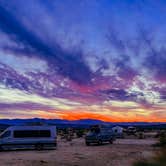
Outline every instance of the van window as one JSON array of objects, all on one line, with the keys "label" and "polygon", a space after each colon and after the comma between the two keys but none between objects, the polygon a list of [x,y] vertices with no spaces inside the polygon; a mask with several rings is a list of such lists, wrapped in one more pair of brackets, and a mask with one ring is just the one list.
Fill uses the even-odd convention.
[{"label": "van window", "polygon": [[9,130],[5,132],[0,136],[0,138],[3,138],[10,137],[11,133],[11,131]]},{"label": "van window", "polygon": [[39,136],[40,134],[40,137],[50,137],[51,135],[50,130],[40,130],[39,134],[40,132]]},{"label": "van window", "polygon": [[51,135],[50,130],[15,130],[14,133],[14,137],[17,138],[25,138],[40,137],[50,137]]}]

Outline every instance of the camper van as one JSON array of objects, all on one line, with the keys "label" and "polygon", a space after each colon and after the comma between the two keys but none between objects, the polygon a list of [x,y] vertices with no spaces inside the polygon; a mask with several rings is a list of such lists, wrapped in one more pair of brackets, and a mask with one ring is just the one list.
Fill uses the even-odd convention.
[{"label": "camper van", "polygon": [[56,138],[57,138],[56,131],[56,126],[14,126],[7,128],[5,131],[0,134],[0,150],[25,149],[34,149],[41,150],[44,148],[49,148],[56,147],[57,143]]},{"label": "camper van", "polygon": [[116,137],[115,136],[113,132],[111,132],[113,131],[106,128],[101,128],[97,126],[93,126],[90,131],[86,134],[85,140],[85,144],[88,146],[93,143],[97,143],[99,145],[103,144],[104,142],[108,142],[112,144]]}]

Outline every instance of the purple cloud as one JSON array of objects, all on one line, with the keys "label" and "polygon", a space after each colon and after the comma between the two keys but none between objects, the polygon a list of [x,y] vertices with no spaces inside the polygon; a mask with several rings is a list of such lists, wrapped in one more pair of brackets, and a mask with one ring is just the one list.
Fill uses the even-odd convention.
[{"label": "purple cloud", "polygon": [[8,110],[42,110],[47,111],[55,109],[56,108],[54,108],[50,106],[36,103],[26,102],[22,102],[24,103],[0,103],[1,112],[3,109],[3,111]]},{"label": "purple cloud", "polygon": [[[45,40],[44,40],[37,35],[36,36],[35,32],[31,31],[23,24],[19,18],[6,9],[1,4],[0,9],[0,18],[1,16],[0,26],[1,30],[9,36],[10,36],[10,39],[17,43],[19,45],[21,44],[24,49],[20,49],[15,48],[13,52],[20,52],[25,51],[25,55],[29,56],[28,55],[29,52],[33,52],[35,56],[39,57],[47,61],[51,69],[66,77],[69,77],[70,79],[75,81],[81,84],[82,83],[86,83],[84,84],[90,83],[91,76],[92,74],[89,68],[85,63],[83,60],[81,52],[68,52],[63,49],[62,48],[55,40],[54,43],[50,44]],[[11,48],[7,47],[8,51]]]}]

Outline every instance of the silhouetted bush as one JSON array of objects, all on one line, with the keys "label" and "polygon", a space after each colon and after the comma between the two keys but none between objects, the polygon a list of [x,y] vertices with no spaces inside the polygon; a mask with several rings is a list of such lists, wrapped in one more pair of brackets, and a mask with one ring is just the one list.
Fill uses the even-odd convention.
[{"label": "silhouetted bush", "polygon": [[162,148],[160,153],[156,154],[156,156],[150,160],[143,161],[139,161],[135,162],[133,166],[166,166],[166,149]]},{"label": "silhouetted bush", "polygon": [[84,133],[84,130],[80,129],[76,131],[77,138],[83,137]]},{"label": "silhouetted bush", "polygon": [[160,136],[159,137],[159,142],[161,146],[166,146],[166,132],[162,132]]},{"label": "silhouetted bush", "polygon": [[160,141],[153,146],[166,147],[166,132],[164,131],[163,131],[158,134],[159,140]]},{"label": "silhouetted bush", "polygon": [[145,138],[143,132],[139,132],[138,135],[139,140],[140,139],[144,139]]}]

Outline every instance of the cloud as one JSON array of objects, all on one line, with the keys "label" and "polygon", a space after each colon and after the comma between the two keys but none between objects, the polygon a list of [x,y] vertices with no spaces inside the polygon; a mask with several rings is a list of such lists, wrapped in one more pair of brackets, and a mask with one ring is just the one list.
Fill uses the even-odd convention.
[{"label": "cloud", "polygon": [[7,103],[5,104],[16,103],[35,103],[41,105],[47,105],[55,109],[59,109],[66,110],[73,108],[80,105],[80,103],[68,100],[69,99],[63,99],[54,97],[50,98],[46,98],[46,97],[35,94],[28,93],[28,92],[16,89],[7,88],[6,86],[0,84],[0,99],[1,103]]},{"label": "cloud", "polygon": [[[66,51],[57,43],[55,38],[54,45],[48,43],[46,38],[45,41],[41,38],[34,32],[28,29],[19,18],[6,9],[1,5],[0,8],[0,18],[1,16],[0,26],[1,30],[5,33],[15,42],[19,45],[23,45],[21,46],[25,49],[21,49],[21,51],[25,51],[25,55],[29,56],[27,50],[33,52],[35,56],[36,56],[42,59],[46,60],[50,67],[50,69],[57,72],[65,77],[67,77],[74,81],[75,81],[81,84],[86,84],[90,83],[92,74],[89,68],[85,63],[83,60],[82,53],[77,51],[77,52],[72,51],[70,52]],[[18,52],[18,49],[15,49],[14,52]]]},{"label": "cloud", "polygon": [[1,67],[6,65],[6,70],[10,68],[11,69],[15,70],[17,73],[21,74],[25,74],[31,72],[47,72],[48,68],[47,64],[43,61],[38,58],[23,56],[21,56],[21,57],[17,55],[17,56],[12,54],[8,54],[5,52],[0,52],[0,69]]},{"label": "cloud", "polygon": [[55,108],[52,107],[47,105],[37,103],[29,102],[24,102],[20,103],[0,103],[1,112],[3,109],[3,111],[8,110],[8,111],[11,110],[25,110],[23,111],[28,110],[26,111],[30,110],[34,110],[36,111],[38,110],[42,110],[47,111],[55,109]]},{"label": "cloud", "polygon": [[108,90],[104,90],[100,92],[103,93],[107,95],[109,100],[115,100],[128,101],[130,100],[131,101],[133,100],[134,101],[136,100],[138,95],[140,95],[140,92],[139,94],[135,92],[136,93],[132,92],[132,94],[130,91],[130,93],[123,89],[106,89]]},{"label": "cloud", "polygon": [[166,82],[166,77],[165,72],[166,74],[166,68],[165,66],[166,62],[166,58],[165,53],[166,55],[166,49],[164,43],[164,41],[158,44],[157,43],[158,40],[157,33],[155,34],[146,30],[147,29],[140,28],[139,33],[141,40],[141,41],[144,45],[145,49],[146,47],[146,51],[145,53],[146,55],[143,60],[143,65],[145,69],[146,67],[149,71],[154,77],[154,78],[160,82]]},{"label": "cloud", "polygon": [[145,60],[144,65],[145,63],[145,65],[149,70],[153,71],[154,75],[157,81],[158,80],[162,82],[166,82],[166,55],[165,57],[166,53],[166,48],[163,48],[158,51],[156,50],[151,50],[149,53],[149,54]]},{"label": "cloud", "polygon": [[[103,115],[102,119],[118,121],[130,116],[128,120],[145,118],[147,121],[150,116],[152,111],[164,112],[165,100],[165,73],[166,55],[164,32],[164,24],[159,24],[163,21],[165,24],[165,15],[159,9],[163,6],[159,3],[149,3],[145,5],[136,3],[120,2],[112,2],[111,5],[107,2],[87,1],[74,3],[68,0],[63,3],[60,1],[48,2],[50,1],[30,0],[26,2],[21,0],[15,1],[9,1],[1,0],[0,7],[0,35],[1,39],[0,44],[0,107],[4,115],[10,114],[11,117],[19,115],[21,117],[32,116],[49,117],[75,118],[73,119],[89,117],[98,118]],[[152,14],[153,5],[158,6]],[[160,33],[154,31],[155,27]]]}]

